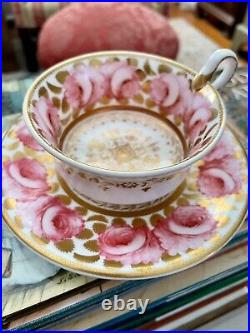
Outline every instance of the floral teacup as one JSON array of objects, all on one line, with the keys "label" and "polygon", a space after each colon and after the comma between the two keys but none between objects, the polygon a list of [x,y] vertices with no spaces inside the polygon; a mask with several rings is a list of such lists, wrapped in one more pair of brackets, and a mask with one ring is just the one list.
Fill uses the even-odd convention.
[{"label": "floral teacup", "polygon": [[[159,204],[180,188],[191,165],[203,158],[213,149],[221,136],[225,123],[225,110],[221,98],[216,90],[226,84],[233,74],[237,65],[237,60],[233,51],[221,49],[215,52],[198,74],[186,67],[168,59],[148,54],[125,51],[103,52],[90,54],[70,59],[51,68],[42,74],[34,83],[26,95],[23,107],[24,119],[33,136],[44,149],[55,157],[59,181],[75,200],[80,203],[84,201],[96,207],[119,211],[135,211]],[[212,84],[208,82],[219,65],[223,70]]]}]

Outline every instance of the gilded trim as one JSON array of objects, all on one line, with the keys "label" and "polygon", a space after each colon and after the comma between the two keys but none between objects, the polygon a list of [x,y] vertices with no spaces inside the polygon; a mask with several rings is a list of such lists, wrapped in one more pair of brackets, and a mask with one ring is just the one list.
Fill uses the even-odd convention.
[{"label": "gilded trim", "polygon": [[[69,270],[82,274],[117,279],[142,279],[152,277],[157,277],[172,274],[193,267],[193,266],[202,262],[207,259],[224,246],[233,236],[243,223],[247,214],[247,195],[244,193],[244,199],[245,203],[239,215],[239,219],[235,223],[231,230],[224,236],[216,237],[213,241],[213,247],[209,249],[203,248],[197,249],[189,252],[190,258],[183,260],[179,257],[177,259],[173,257],[171,260],[167,260],[163,267],[158,267],[143,265],[139,267],[133,267],[133,271],[129,272],[122,272],[121,268],[113,266],[107,266],[103,267],[101,266],[95,267],[92,262],[84,261],[80,263],[73,260],[63,259],[59,256],[54,254],[52,256],[51,251],[46,249],[46,245],[42,246],[36,241],[31,241],[27,235],[21,231],[20,226],[12,221],[5,209],[3,209],[3,218],[10,229],[16,236],[20,240],[38,254],[47,260],[57,265]],[[242,144],[234,134],[237,141],[241,147],[245,158],[244,160],[247,164],[247,156]],[[164,257],[162,257],[163,263],[164,261]]]},{"label": "gilded trim", "polygon": [[[175,191],[175,192],[170,195],[168,195],[166,199],[162,202],[152,207],[145,208],[133,211],[125,212],[127,211],[119,211],[106,209],[99,207],[93,205],[76,195],[76,193],[71,190],[69,185],[67,183],[64,178],[57,174],[57,177],[60,184],[65,192],[77,203],[85,207],[94,211],[102,214],[106,214],[110,216],[119,217],[129,217],[142,216],[147,215],[164,208],[167,205],[169,205],[179,197],[186,187],[186,181],[183,181],[178,187]],[[131,205],[131,209],[133,209],[133,205]]]},{"label": "gilded trim", "polygon": [[[188,148],[185,139],[179,129],[168,119],[163,117],[159,114],[150,110],[143,108],[139,107],[135,107],[130,105],[118,106],[119,105],[115,106],[111,106],[101,107],[93,110],[87,111],[83,114],[69,123],[69,124],[64,130],[59,141],[59,148],[61,151],[65,139],[70,130],[77,124],[84,119],[85,119],[96,114],[105,113],[109,111],[122,111],[127,110],[139,113],[144,113],[153,117],[163,122],[173,130],[179,139],[182,145],[184,154],[184,157],[186,157],[188,153]],[[163,168],[156,168],[152,170],[158,170]],[[176,163],[172,165],[176,165],[179,163]]]},{"label": "gilded trim", "polygon": [[50,68],[38,77],[28,91],[23,102],[23,111],[24,119],[32,134],[45,150],[60,160],[74,167],[77,167],[82,170],[95,173],[100,175],[104,175],[120,177],[125,177],[129,176],[134,178],[139,177],[149,177],[161,175],[165,173],[178,171],[187,168],[195,162],[202,158],[211,150],[221,137],[225,124],[225,109],[221,98],[217,91],[213,87],[212,85],[208,84],[209,89],[214,93],[219,104],[219,125],[216,133],[210,143],[195,155],[185,159],[176,165],[168,166],[164,168],[151,170],[134,172],[118,171],[114,171],[91,166],[71,159],[65,155],[58,149],[50,145],[35,127],[31,115],[30,108],[32,105],[32,96],[34,91],[47,76],[55,73],[59,70],[72,63],[97,57],[110,56],[116,57],[120,56],[137,57],[143,57],[146,59],[154,59],[181,69],[193,76],[197,75],[198,73],[189,68],[174,61],[163,57],[144,53],[128,51],[106,51],[104,52],[98,52],[72,58],[58,64]]}]

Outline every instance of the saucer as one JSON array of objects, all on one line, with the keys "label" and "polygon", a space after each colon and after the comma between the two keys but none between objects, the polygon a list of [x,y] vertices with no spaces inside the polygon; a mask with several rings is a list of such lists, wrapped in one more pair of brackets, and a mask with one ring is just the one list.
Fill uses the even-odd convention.
[{"label": "saucer", "polygon": [[207,162],[201,160],[191,167],[185,181],[178,188],[174,194],[158,205],[135,212],[118,212],[95,207],[85,202],[71,192],[66,179],[62,180],[56,173],[53,157],[46,152],[31,138],[21,119],[5,135],[3,143],[3,218],[8,226],[20,241],[45,259],[65,269],[81,274],[113,279],[139,279],[156,277],[176,273],[202,262],[221,248],[232,238],[244,220],[247,210],[247,158],[244,150],[237,138],[229,128],[225,130],[233,145],[232,157],[240,166],[240,185],[238,184],[236,193],[222,195],[220,191],[215,195],[206,195],[201,192],[199,179],[201,170]]}]

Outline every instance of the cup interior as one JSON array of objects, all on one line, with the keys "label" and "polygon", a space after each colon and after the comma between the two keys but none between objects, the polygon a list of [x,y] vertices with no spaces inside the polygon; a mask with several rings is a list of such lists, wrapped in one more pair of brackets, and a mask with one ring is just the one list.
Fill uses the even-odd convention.
[{"label": "cup interior", "polygon": [[210,150],[220,137],[225,119],[224,111],[219,94],[208,84],[199,92],[191,91],[191,81],[195,73],[188,68],[173,61],[161,57],[133,52],[124,52],[120,51],[91,54],[70,59],[51,68],[42,74],[35,82],[27,94],[24,103],[24,118],[33,135],[46,150],[65,161],[74,161],[81,167],[87,166],[103,170],[126,172],[152,171],[176,166],[200,158]]}]

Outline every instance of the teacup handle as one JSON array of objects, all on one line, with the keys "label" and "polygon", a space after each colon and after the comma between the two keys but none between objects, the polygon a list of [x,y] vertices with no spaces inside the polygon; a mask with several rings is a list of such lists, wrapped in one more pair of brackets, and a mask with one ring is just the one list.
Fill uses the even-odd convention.
[{"label": "teacup handle", "polygon": [[211,55],[205,65],[201,68],[200,72],[196,75],[192,81],[192,89],[195,91],[201,90],[212,77],[219,65],[222,71],[219,75],[211,84],[215,89],[219,89],[226,85],[233,76],[238,64],[237,56],[232,50],[228,49],[218,49]]}]

